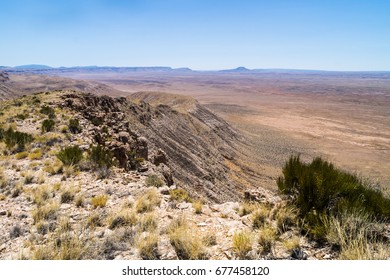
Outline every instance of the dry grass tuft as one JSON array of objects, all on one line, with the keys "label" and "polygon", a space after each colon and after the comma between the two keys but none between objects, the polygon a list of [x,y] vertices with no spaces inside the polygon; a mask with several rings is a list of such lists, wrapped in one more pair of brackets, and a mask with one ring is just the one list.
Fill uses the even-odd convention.
[{"label": "dry grass tuft", "polygon": [[139,251],[141,257],[145,260],[156,260],[159,258],[158,249],[158,235],[155,233],[150,233],[145,236],[141,236],[138,240],[136,245]]},{"label": "dry grass tuft", "polygon": [[160,205],[161,201],[161,197],[156,188],[152,188],[154,189],[151,189],[145,194],[137,199],[135,203],[135,209],[137,213],[142,213],[149,212],[153,211],[155,207]]},{"label": "dry grass tuft", "polygon": [[232,238],[233,248],[234,251],[240,259],[247,259],[248,252],[249,253],[252,249],[252,236],[251,232],[242,230],[244,231],[235,232]]},{"label": "dry grass tuft", "polygon": [[203,242],[195,227],[191,225],[186,221],[185,217],[180,217],[173,221],[170,226],[169,231],[170,242],[174,247],[179,259],[193,260],[208,259],[207,255],[204,250]]},{"label": "dry grass tuft", "polygon": [[202,212],[203,205],[202,201],[198,200],[197,200],[192,203],[192,207],[193,207],[196,214],[201,214]]},{"label": "dry grass tuft", "polygon": [[252,213],[252,225],[254,229],[259,228],[263,226],[267,220],[268,216],[269,218],[270,211],[267,207],[263,205],[259,205]]},{"label": "dry grass tuft", "polygon": [[102,194],[100,195],[99,195],[92,197],[90,201],[92,206],[96,208],[101,207],[99,208],[105,207],[108,200],[108,195]]},{"label": "dry grass tuft", "polygon": [[270,226],[265,226],[261,228],[258,233],[258,243],[262,248],[262,252],[265,253],[271,252],[271,250],[275,242],[276,238],[276,230]]}]

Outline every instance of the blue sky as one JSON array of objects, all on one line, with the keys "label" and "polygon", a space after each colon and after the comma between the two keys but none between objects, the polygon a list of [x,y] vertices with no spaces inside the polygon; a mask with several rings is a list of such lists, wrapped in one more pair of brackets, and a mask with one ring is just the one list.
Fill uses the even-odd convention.
[{"label": "blue sky", "polygon": [[0,0],[0,65],[44,64],[54,66],[98,65],[121,66],[159,66],[188,67],[199,70],[224,69],[242,66],[249,68],[274,68],[340,70],[390,70],[390,1],[384,0],[317,0],[160,0],[66,0],[6,0]]}]

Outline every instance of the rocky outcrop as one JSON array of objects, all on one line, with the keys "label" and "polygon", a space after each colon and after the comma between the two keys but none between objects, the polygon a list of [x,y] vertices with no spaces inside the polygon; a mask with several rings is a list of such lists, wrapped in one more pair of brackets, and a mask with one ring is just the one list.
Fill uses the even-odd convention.
[{"label": "rocky outcrop", "polygon": [[225,121],[218,117],[195,101],[186,113],[177,111],[166,105],[161,104],[156,106],[143,102],[136,104],[127,99],[78,93],[63,94],[62,107],[70,108],[94,125],[94,129],[90,130],[91,137],[96,143],[108,147],[113,153],[117,159],[120,167],[127,169],[137,169],[142,160],[150,161],[156,166],[162,166],[162,173],[168,185],[175,183],[180,185],[196,196],[202,197],[217,202],[240,199],[241,187],[230,179],[229,169],[224,163],[226,158],[235,158],[235,144],[240,141],[240,137]]}]

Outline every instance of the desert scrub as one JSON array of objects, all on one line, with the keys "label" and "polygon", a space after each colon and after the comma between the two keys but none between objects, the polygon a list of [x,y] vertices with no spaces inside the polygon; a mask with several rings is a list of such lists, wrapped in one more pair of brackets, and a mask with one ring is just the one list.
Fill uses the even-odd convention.
[{"label": "desert scrub", "polygon": [[48,160],[44,162],[45,167],[43,169],[44,171],[49,173],[51,175],[55,175],[61,173],[62,173],[63,169],[63,164],[60,160],[56,159],[54,161]]},{"label": "desert scrub", "polygon": [[289,205],[287,206],[282,206],[276,213],[275,219],[276,219],[277,228],[279,233],[283,233],[289,230],[295,225],[296,225],[298,221],[297,210],[295,207]]},{"label": "desert scrub", "polygon": [[300,238],[298,236],[294,236],[290,238],[284,241],[283,242],[283,246],[288,250],[286,251],[292,252],[292,251],[300,248]]},{"label": "desert scrub", "polygon": [[192,202],[192,206],[194,209],[195,214],[200,214],[202,213],[203,203],[203,202],[199,200],[195,200],[197,201]]},{"label": "desert scrub", "polygon": [[[383,236],[385,225],[377,222],[369,215],[367,213],[355,211],[355,212],[346,213],[346,212],[340,214],[339,217],[332,216],[328,217],[324,216],[322,219],[324,223],[325,235],[327,241],[335,247],[340,249],[340,259],[384,259],[384,253],[382,249],[386,248],[390,248],[389,244],[384,240]],[[387,253],[387,258],[390,257],[389,250]]]},{"label": "desert scrub", "polygon": [[239,208],[237,212],[240,217],[245,216],[251,214],[256,208],[256,204],[251,202],[244,202]]},{"label": "desert scrub", "polygon": [[137,199],[135,203],[135,209],[137,213],[142,213],[149,212],[153,211],[155,207],[160,205],[161,201],[161,197],[156,188],[151,188],[148,192]]},{"label": "desert scrub", "polygon": [[251,232],[243,230],[241,231],[235,232],[232,238],[233,248],[234,251],[240,259],[247,259],[248,252],[249,253],[252,249],[252,236]]},{"label": "desert scrub", "polygon": [[15,158],[19,160],[22,159],[24,159],[28,157],[29,153],[25,151],[21,152],[20,152],[16,154],[15,153]]},{"label": "desert scrub", "polygon": [[205,252],[203,243],[201,237],[198,233],[195,227],[189,224],[185,219],[185,217],[179,217],[178,219],[173,221],[170,226],[169,231],[169,235],[170,241],[173,247],[174,247],[179,259],[188,260],[196,260],[207,259],[207,255]]},{"label": "desert scrub", "polygon": [[76,196],[74,200],[76,207],[83,207],[85,202],[85,198],[83,194],[80,194]]},{"label": "desert scrub", "polygon": [[261,247],[262,249],[262,253],[266,253],[271,252],[271,250],[275,242],[276,238],[276,231],[273,227],[269,226],[264,226],[258,230],[258,243]]},{"label": "desert scrub", "polygon": [[258,207],[252,213],[252,225],[254,229],[262,227],[264,225],[268,218],[270,213],[270,210],[264,205],[258,205]]},{"label": "desert scrub", "polygon": [[49,199],[53,198],[54,194],[52,188],[46,185],[40,185],[32,190],[31,192],[32,196],[31,198],[32,202],[39,206],[41,206],[45,204]]},{"label": "desert scrub", "polygon": [[142,216],[139,222],[139,227],[141,231],[145,232],[150,232],[156,230],[158,226],[155,214],[153,213],[147,213]]},{"label": "desert scrub", "polygon": [[93,249],[87,239],[83,239],[79,237],[80,235],[79,233],[67,232],[63,233],[59,232],[53,237],[54,241],[50,241],[46,244],[33,246],[31,249],[32,253],[32,259],[39,260],[73,260],[90,259],[94,256]]},{"label": "desert scrub", "polygon": [[145,236],[140,236],[137,241],[136,245],[139,251],[141,258],[145,260],[155,260],[159,259],[158,248],[158,235],[155,233],[150,233]]},{"label": "desert scrub", "polygon": [[164,183],[156,174],[151,174],[153,175],[148,175],[146,179],[145,180],[145,185],[149,187],[158,187],[156,188],[162,187]]},{"label": "desert scrub", "polygon": [[97,212],[92,212],[87,218],[85,222],[86,227],[89,228],[93,229],[97,227],[101,227],[104,226],[104,216]]},{"label": "desert scrub", "polygon": [[82,160],[83,156],[82,150],[76,145],[77,146],[69,146],[62,149],[61,150],[57,155],[57,157],[64,165],[68,166],[77,164]]},{"label": "desert scrub", "polygon": [[187,202],[191,202],[192,200],[189,195],[187,191],[183,189],[181,189],[177,188],[179,189],[174,189],[169,191],[170,196],[170,200],[176,201],[179,202],[185,201]]},{"label": "desert scrub", "polygon": [[109,168],[113,166],[113,155],[109,150],[104,147],[100,145],[96,145],[98,146],[92,146],[88,152],[88,158],[94,167],[95,169],[104,167]]},{"label": "desert scrub", "polygon": [[40,221],[45,220],[56,220],[57,218],[59,207],[58,203],[52,201],[42,206],[40,206],[33,210],[32,215],[34,221],[34,225],[35,224]]},{"label": "desert scrub", "polygon": [[112,214],[109,218],[109,229],[114,229],[120,227],[130,226],[134,226],[137,222],[138,218],[135,212],[129,209],[123,209],[118,212],[116,212]]},{"label": "desert scrub", "polygon": [[46,119],[42,121],[41,128],[42,133],[53,131],[55,125],[55,121],[51,119]]},{"label": "desert scrub", "polygon": [[37,160],[42,158],[42,150],[39,148],[34,149],[31,153],[30,152],[28,156],[29,160]]},{"label": "desert scrub", "polygon": [[378,221],[382,220],[386,221],[390,221],[390,199],[384,197],[382,193],[371,186],[364,182],[356,176],[336,168],[330,163],[319,158],[314,159],[311,163],[303,163],[298,156],[292,156],[283,168],[283,176],[279,177],[278,182],[278,187],[280,192],[289,196],[291,204],[295,205],[298,209],[300,218],[304,220],[305,229],[316,238],[323,239],[325,231],[322,217],[327,216],[337,216],[341,213],[357,211],[368,214],[374,219]]},{"label": "desert scrub", "polygon": [[0,141],[4,141],[8,149],[13,149],[16,145],[16,151],[19,152],[23,151],[25,149],[25,145],[33,141],[34,140],[33,136],[27,133],[16,131],[11,127],[10,127],[6,130],[2,130],[4,129],[0,128]]},{"label": "desert scrub", "polygon": [[51,119],[53,119],[55,117],[55,113],[54,109],[48,106],[42,106],[39,112],[42,114],[46,115]]},{"label": "desert scrub", "polygon": [[82,131],[82,129],[80,125],[78,120],[76,119],[70,119],[69,122],[68,127],[70,132],[74,134],[81,133]]},{"label": "desert scrub", "polygon": [[90,199],[91,205],[95,208],[99,208],[105,207],[108,200],[108,195],[102,194],[100,195],[95,196]]},{"label": "desert scrub", "polygon": [[61,193],[60,198],[61,203],[69,203],[73,202],[75,195],[77,191],[77,189],[73,187],[68,187],[63,189],[62,189]]},{"label": "desert scrub", "polygon": [[27,170],[27,171],[21,173],[21,174],[24,178],[24,184],[26,184],[27,185],[32,183],[34,179],[34,175],[32,171],[31,170]]}]

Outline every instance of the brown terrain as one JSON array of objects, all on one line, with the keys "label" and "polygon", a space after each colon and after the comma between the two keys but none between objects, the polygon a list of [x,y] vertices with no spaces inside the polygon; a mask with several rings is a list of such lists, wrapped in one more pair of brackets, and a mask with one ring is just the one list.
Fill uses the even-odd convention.
[{"label": "brown terrain", "polygon": [[372,181],[380,183],[386,189],[390,183],[390,73],[292,72],[285,71],[280,73],[225,72],[221,73],[211,72],[172,72],[84,73],[66,73],[62,75],[74,78],[98,81],[125,92],[134,93],[141,91],[154,91],[191,96],[226,120],[251,139],[252,144],[243,161],[261,174],[258,183],[263,187],[272,188],[274,180],[280,173],[280,168],[291,153],[298,153],[308,160],[319,155],[346,169]]}]

